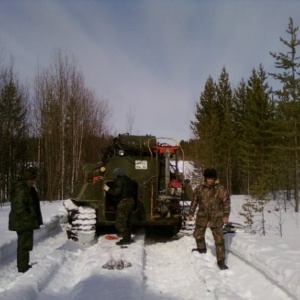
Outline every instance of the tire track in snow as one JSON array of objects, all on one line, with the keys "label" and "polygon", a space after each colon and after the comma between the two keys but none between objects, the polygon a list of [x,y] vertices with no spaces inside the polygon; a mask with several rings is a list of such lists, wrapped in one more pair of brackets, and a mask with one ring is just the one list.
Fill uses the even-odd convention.
[{"label": "tire track in snow", "polygon": [[[245,299],[252,300],[263,300],[267,299],[278,300],[290,300],[294,298],[287,294],[285,290],[279,286],[266,274],[261,270],[257,269],[255,266],[250,263],[245,259],[234,254],[234,252],[228,250],[229,247],[226,247],[227,253],[227,262],[229,270],[220,273],[222,276],[222,281],[224,285],[231,286],[236,286],[236,289],[241,296],[246,297]],[[214,261],[216,260],[215,255],[215,247],[213,238],[209,229],[206,234],[206,240],[209,250],[207,254],[211,256]]]},{"label": "tire track in snow", "polygon": [[[66,233],[61,230],[55,230],[50,232],[54,235],[47,238],[42,234],[40,234],[36,237],[33,249],[30,253],[30,263],[33,267],[32,270],[41,264],[42,265],[47,256],[55,249],[61,246],[65,243],[66,239]],[[14,258],[10,257],[6,260],[5,259],[1,262],[0,285],[0,292],[10,289],[14,284],[15,281],[23,275],[22,273],[18,273],[16,262],[17,240],[14,246]]]},{"label": "tire track in snow", "polygon": [[[122,293],[129,299],[147,300],[154,299],[198,299],[200,295],[202,300],[223,299],[233,299],[262,300],[266,299],[281,300],[293,299],[263,274],[230,252],[227,259],[230,270],[224,271],[218,270],[214,252],[214,243],[208,229],[207,239],[208,251],[204,256],[190,250],[196,246],[193,236],[178,235],[178,239],[173,239],[163,242],[152,242],[145,244],[142,236],[137,237],[135,243],[129,245],[128,249],[122,249],[115,245],[115,241],[108,241],[102,236],[95,245],[85,248],[72,241],[66,241],[66,233],[62,232],[53,237],[48,238],[37,244],[31,254],[31,260],[34,264],[33,268],[21,278],[24,274],[19,274],[14,266],[15,262],[5,265],[6,273],[1,270],[0,283],[0,288],[5,289],[13,286],[14,282],[22,279],[29,287],[36,280],[37,285],[32,288],[27,299],[38,299],[42,300],[59,299],[82,299],[89,296],[92,290],[102,299],[117,299],[119,293],[118,288],[122,289]],[[111,271],[101,268],[111,256],[117,259],[123,256],[132,263],[132,267],[121,271]],[[0,293],[0,299],[13,299],[13,290],[10,298],[2,298]],[[36,278],[37,274],[43,274],[42,278]],[[123,286],[125,281],[130,288]],[[36,271],[41,268],[45,272]]]},{"label": "tire track in snow", "polygon": [[[69,241],[69,249],[63,247],[62,251],[71,251],[63,265],[59,268],[55,276],[41,292],[38,297],[37,300],[59,299],[63,300],[68,299],[88,299],[91,295],[98,299],[118,299],[121,292],[123,299],[135,299],[140,300],[142,291],[142,262],[143,256],[144,240],[142,236],[134,236],[135,242],[124,249],[119,246],[115,245],[116,240],[106,240],[104,236],[100,236],[96,244],[83,248],[79,248],[76,242]],[[112,257],[117,262],[120,258],[131,263],[131,267],[120,270],[116,269],[110,270],[101,267]]]},{"label": "tire track in snow", "polygon": [[[213,295],[208,291],[205,282],[195,274],[190,248],[186,246],[184,239],[172,240],[158,243],[158,242],[149,241],[145,246],[145,260],[144,271],[145,283],[144,300],[151,300],[153,292],[159,293],[159,297],[155,299],[197,299],[199,298],[208,300],[215,299]],[[190,276],[185,276],[188,272]]]},{"label": "tire track in snow", "polygon": [[[193,227],[188,229],[179,233],[184,236],[180,239],[187,249],[192,258],[193,272],[191,270],[191,276],[196,276],[204,282],[208,291],[209,291],[214,295],[214,299],[230,300],[234,299],[261,300],[269,299],[278,300],[290,300],[294,298],[287,294],[284,289],[274,283],[267,275],[260,271],[250,264],[234,255],[233,253],[229,252],[227,256],[227,262],[230,270],[220,271],[217,266],[216,262],[214,241],[210,229],[207,230],[206,237],[207,246],[208,250],[206,254],[200,254],[196,252],[191,253],[190,250],[196,247],[194,238],[192,237]],[[204,296],[202,299],[206,299]]]}]

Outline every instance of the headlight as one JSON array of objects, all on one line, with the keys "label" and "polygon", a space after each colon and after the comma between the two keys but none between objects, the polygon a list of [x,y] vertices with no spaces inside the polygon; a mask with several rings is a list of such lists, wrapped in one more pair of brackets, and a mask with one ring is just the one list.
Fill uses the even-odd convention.
[{"label": "headlight", "polygon": [[118,155],[120,156],[124,156],[125,153],[124,150],[118,150]]}]

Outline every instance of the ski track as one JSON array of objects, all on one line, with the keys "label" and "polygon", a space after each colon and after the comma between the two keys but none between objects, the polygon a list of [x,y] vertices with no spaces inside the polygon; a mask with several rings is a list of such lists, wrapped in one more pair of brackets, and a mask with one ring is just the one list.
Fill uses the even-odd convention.
[{"label": "ski track", "polygon": [[[200,254],[190,250],[196,246],[190,230],[180,232],[176,238],[163,242],[149,242],[145,244],[144,235],[135,235],[135,242],[124,249],[115,245],[115,240],[108,240],[102,235],[95,244],[87,247],[72,241],[66,241],[66,232],[59,230],[49,238],[40,237],[40,242],[36,243],[30,257],[33,268],[29,277],[25,274],[18,274],[16,267],[16,260],[9,261],[1,267],[0,280],[0,299],[14,299],[13,287],[15,282],[22,282],[24,290],[24,299],[51,300],[74,300],[85,299],[85,295],[90,295],[92,290],[99,299],[114,300],[119,293],[120,287],[124,292],[124,299],[135,299],[139,300],[162,299],[175,300],[188,299],[223,300],[262,300],[266,299],[279,300],[288,300],[292,299],[275,283],[264,273],[259,271],[232,252],[228,250],[227,261],[230,270],[222,271],[217,268],[213,240],[209,229],[207,233],[207,242],[208,250],[206,254]],[[121,270],[108,270],[101,267],[111,258],[116,260],[122,259],[131,263],[132,267]],[[43,268],[44,270],[42,278],[34,278],[38,285],[33,287],[30,281],[30,276],[34,276],[34,268]],[[241,272],[238,267],[242,263],[247,269],[246,274]],[[189,269],[190,276],[186,278],[186,271],[180,272],[180,268]],[[104,287],[113,285],[119,286],[117,290]],[[170,281],[176,282],[177,289],[173,289],[175,284],[169,285]],[[184,253],[184,257],[178,257],[176,253]],[[77,278],[81,278],[80,282],[76,282]],[[59,256],[59,265],[56,261]],[[55,256],[55,261],[51,258]]]}]

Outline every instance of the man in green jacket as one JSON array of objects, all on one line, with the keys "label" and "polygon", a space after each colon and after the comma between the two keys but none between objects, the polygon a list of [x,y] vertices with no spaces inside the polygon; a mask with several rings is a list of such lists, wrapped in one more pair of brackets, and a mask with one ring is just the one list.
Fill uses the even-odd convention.
[{"label": "man in green jacket", "polygon": [[131,238],[131,216],[134,209],[134,200],[137,192],[136,185],[130,178],[123,173],[122,169],[117,168],[112,172],[116,179],[111,189],[106,184],[103,189],[110,195],[116,199],[117,205],[117,209],[115,225],[117,230],[119,231],[123,238],[115,244],[120,245],[126,245],[132,243],[133,241]]},{"label": "man in green jacket", "polygon": [[215,169],[204,169],[204,180],[202,184],[195,189],[195,193],[189,211],[189,220],[192,220],[198,206],[198,208],[195,225],[194,236],[198,248],[192,250],[201,253],[206,253],[207,249],[206,247],[205,236],[206,228],[210,227],[214,238],[216,250],[216,254],[218,266],[222,270],[229,269],[225,263],[225,246],[223,234],[223,225],[229,222],[228,221],[230,210],[230,199],[229,194],[223,185],[220,184],[217,178],[217,173]]},{"label": "man in green jacket", "polygon": [[190,179],[186,179],[184,180],[183,189],[183,200],[187,201],[191,201],[193,197],[193,189],[190,182]]},{"label": "man in green jacket", "polygon": [[190,182],[190,179],[185,179],[183,184],[182,191],[182,203],[183,213],[185,217],[188,215],[188,212],[190,205],[191,202],[190,202],[193,198],[193,190],[192,186]]},{"label": "man in green jacket", "polygon": [[37,173],[35,167],[29,167],[22,178],[16,183],[11,192],[11,210],[9,216],[9,230],[17,232],[18,239],[17,250],[17,265],[18,271],[23,273],[27,271],[32,267],[29,265],[30,257],[29,253],[33,248],[33,230],[38,229],[43,222],[40,207],[38,196],[34,186],[37,177]]}]

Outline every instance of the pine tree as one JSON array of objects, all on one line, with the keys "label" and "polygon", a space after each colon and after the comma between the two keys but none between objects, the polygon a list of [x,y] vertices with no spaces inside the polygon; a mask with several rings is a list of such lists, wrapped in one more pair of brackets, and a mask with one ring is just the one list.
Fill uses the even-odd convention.
[{"label": "pine tree", "polygon": [[6,198],[9,193],[9,188],[11,179],[15,178],[19,175],[20,169],[26,165],[27,155],[28,124],[27,119],[26,97],[19,87],[13,76],[10,76],[10,80],[4,84],[0,92],[0,141],[1,139],[0,148],[0,178],[1,186],[0,188],[1,198]]},{"label": "pine tree", "polygon": [[244,193],[249,194],[249,173],[245,172],[243,168],[243,162],[241,159],[241,155],[244,141],[247,141],[245,136],[246,132],[242,126],[244,118],[246,111],[246,102],[247,90],[245,81],[242,79],[238,86],[234,91],[233,100],[233,124],[235,131],[236,136],[234,137],[236,141],[235,146],[233,150],[233,161],[232,188],[234,193]]},{"label": "pine tree", "polygon": [[242,150],[240,154],[244,173],[248,174],[249,182],[249,190],[250,194],[260,200],[263,200],[265,195],[269,188],[272,166],[272,149],[273,137],[272,133],[273,119],[273,114],[270,96],[271,90],[266,82],[267,76],[261,64],[258,70],[253,69],[251,76],[247,83],[247,91],[245,104],[244,117],[241,126],[243,132],[241,144],[242,144]]},{"label": "pine tree", "polygon": [[[278,96],[278,100],[281,106],[281,111],[283,114],[283,120],[285,123],[285,127],[287,130],[282,138],[285,139],[289,145],[291,141],[291,147],[293,160],[294,186],[295,207],[295,211],[299,212],[299,152],[300,148],[299,143],[300,121],[300,56],[297,56],[297,50],[300,44],[300,41],[297,37],[297,32],[299,28],[294,26],[292,17],[289,20],[288,28],[286,31],[290,38],[288,41],[280,37],[280,41],[288,48],[287,53],[278,52],[280,53],[270,52],[270,54],[275,60],[275,67],[281,70],[281,72],[275,73],[269,73],[273,78],[282,84],[282,88],[274,92]],[[291,151],[287,149],[287,153]]]},{"label": "pine tree", "polygon": [[287,99],[282,98],[281,96],[280,101],[275,102],[274,131],[275,143],[275,154],[277,159],[276,164],[277,168],[274,170],[276,173],[276,182],[272,183],[279,188],[285,191],[285,200],[291,200],[291,192],[294,188],[294,158],[293,160],[294,154],[294,125],[293,127],[294,122],[292,117],[294,104]]},{"label": "pine tree", "polygon": [[204,90],[201,94],[199,103],[197,103],[195,116],[196,120],[191,122],[191,128],[193,132],[195,139],[195,147],[196,153],[195,160],[199,166],[203,168],[208,167],[214,167],[215,165],[216,141],[216,137],[218,125],[217,121],[216,100],[216,87],[214,81],[210,75],[205,84]]},{"label": "pine tree", "polygon": [[235,129],[233,125],[233,103],[232,90],[230,85],[229,76],[225,67],[223,67],[220,75],[216,89],[216,105],[218,124],[218,131],[216,137],[216,156],[218,173],[220,178],[226,185],[227,189],[231,192],[232,188],[231,186],[232,166],[232,152],[234,148],[235,142]]}]

